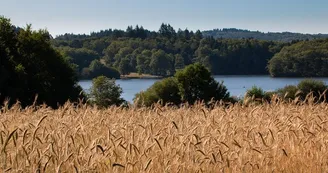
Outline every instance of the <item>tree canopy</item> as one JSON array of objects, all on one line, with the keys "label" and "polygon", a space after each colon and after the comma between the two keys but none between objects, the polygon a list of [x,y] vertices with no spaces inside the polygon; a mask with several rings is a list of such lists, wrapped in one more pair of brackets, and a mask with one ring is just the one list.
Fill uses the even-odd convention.
[{"label": "tree canopy", "polygon": [[53,40],[53,45],[59,50],[77,67],[78,71],[82,77],[82,72],[86,70],[92,61],[96,59],[102,62],[105,66],[117,69],[121,75],[126,75],[132,72],[143,73],[159,76],[173,76],[176,71],[192,63],[200,63],[206,66],[212,74],[220,75],[221,74],[229,75],[248,74],[268,74],[266,67],[269,60],[273,57],[275,53],[279,52],[283,46],[291,44],[277,42],[256,40],[251,38],[245,39],[227,39],[215,38],[210,36],[204,37],[201,31],[192,32],[187,29],[177,31],[169,24],[163,23],[157,32],[147,30],[140,26],[129,26],[125,31],[111,30],[111,29],[88,35],[75,35],[67,34],[60,36]]},{"label": "tree canopy", "polygon": [[307,77],[328,76],[328,38],[323,40],[303,41],[294,44],[290,46],[285,47],[270,60],[268,66],[269,71],[272,77],[277,77],[287,76],[290,77],[295,77],[300,76]]},{"label": "tree canopy", "polygon": [[119,106],[125,102],[125,100],[121,98],[121,94],[123,93],[122,88],[118,85],[116,85],[115,80],[110,79],[104,76],[99,76],[93,79],[93,84],[90,92],[90,96],[91,102],[102,108],[105,108],[114,105]]},{"label": "tree canopy", "polygon": [[229,28],[225,28],[223,29],[215,29],[211,30],[203,31],[203,35],[207,37],[211,36],[215,38],[226,38],[235,39],[250,38],[259,39],[257,40],[275,41],[290,42],[296,40],[308,40],[324,38],[328,38],[328,34],[304,34],[300,33],[284,32],[270,32],[266,33],[258,31],[252,31],[243,29]]},{"label": "tree canopy", "polygon": [[207,102],[213,99],[214,101],[223,100],[229,100],[229,93],[226,87],[221,83],[216,82],[214,78],[212,77],[210,72],[202,65],[198,63],[191,65],[184,68],[183,70],[179,71],[174,75],[177,80],[180,93],[183,102],[187,102],[193,105],[197,101],[201,100]]},{"label": "tree canopy", "polygon": [[50,34],[45,30],[33,31],[30,24],[24,28],[18,29],[10,23],[9,19],[0,16],[0,102],[2,102],[6,99],[9,98],[12,103],[19,99],[23,106],[33,104],[36,95],[38,95],[37,103],[46,103],[47,105],[55,107],[59,104],[64,104],[67,100],[76,101],[79,97],[82,90],[77,84],[77,78],[73,68],[61,54],[52,47]]}]

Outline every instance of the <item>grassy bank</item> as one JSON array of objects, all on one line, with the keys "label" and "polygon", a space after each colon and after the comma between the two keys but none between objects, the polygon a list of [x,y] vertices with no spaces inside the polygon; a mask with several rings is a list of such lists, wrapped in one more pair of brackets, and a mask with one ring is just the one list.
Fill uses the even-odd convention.
[{"label": "grassy bank", "polygon": [[159,76],[147,74],[131,73],[128,75],[121,75],[121,79],[160,79],[164,77],[160,76]]},{"label": "grassy bank", "polygon": [[327,157],[328,146],[326,145],[328,133],[327,104],[311,105],[300,105],[281,103],[276,104],[244,107],[240,105],[228,107],[215,106],[211,111],[199,105],[192,108],[178,108],[161,107],[152,109],[144,108],[137,108],[123,109],[115,107],[103,110],[84,106],[76,108],[68,104],[64,107],[57,110],[46,108],[28,108],[23,110],[16,108],[9,110],[3,109],[0,113],[1,127],[0,149],[0,164],[1,172],[35,172],[39,170],[43,172],[223,172],[273,172],[328,172]]}]

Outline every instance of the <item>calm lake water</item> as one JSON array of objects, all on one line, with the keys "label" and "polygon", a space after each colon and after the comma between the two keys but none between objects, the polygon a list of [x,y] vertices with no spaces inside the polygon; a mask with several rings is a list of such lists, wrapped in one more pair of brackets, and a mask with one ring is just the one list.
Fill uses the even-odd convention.
[{"label": "calm lake water", "polygon": [[[300,81],[305,78],[272,78],[269,76],[214,76],[215,80],[219,81],[223,81],[228,90],[232,96],[237,96],[239,97],[244,95],[247,89],[248,89],[255,85],[261,88],[266,91],[272,91],[283,87],[287,85],[296,85]],[[120,85],[123,90],[122,97],[126,100],[132,102],[133,98],[134,98],[135,94],[143,90],[145,90],[149,87],[155,82],[160,79],[120,79],[115,82]],[[87,92],[92,85],[92,80],[84,80],[79,82],[82,88]],[[328,85],[328,78],[316,78],[314,79],[323,80]]]}]

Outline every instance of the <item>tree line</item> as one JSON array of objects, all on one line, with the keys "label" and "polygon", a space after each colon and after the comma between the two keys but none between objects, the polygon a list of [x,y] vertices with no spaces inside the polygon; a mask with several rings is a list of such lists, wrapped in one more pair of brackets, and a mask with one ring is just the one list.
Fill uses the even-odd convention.
[{"label": "tree line", "polygon": [[[200,63],[206,67],[214,75],[264,75],[269,74],[274,77],[290,77],[327,76],[326,70],[328,65],[325,61],[327,57],[327,39],[314,39],[324,37],[324,35],[314,36],[309,38],[285,36],[288,38],[294,38],[297,39],[289,42],[271,41],[249,38],[216,38],[205,32],[198,31],[194,32],[187,29],[176,31],[170,24],[162,24],[157,32],[147,30],[138,25],[134,27],[130,26],[125,31],[121,30],[106,30],[98,32],[94,32],[89,35],[81,35],[67,34],[59,36],[52,40],[54,47],[62,53],[73,65],[80,78],[90,79],[101,74],[111,78],[118,78],[122,75],[127,75],[131,73],[149,74],[163,77],[172,76],[179,70],[190,64],[196,63]],[[217,31],[232,33],[238,32],[249,33],[247,30],[227,29]]]},{"label": "tree line", "polygon": [[[214,75],[227,74],[231,74],[235,75],[242,74],[269,74],[267,67],[267,62],[285,46],[293,43],[287,43],[250,39],[216,39],[213,37],[204,37],[201,31],[192,32],[187,29],[175,31],[171,25],[167,24],[162,24],[157,32],[147,30],[142,27],[137,26],[135,27],[129,26],[126,31],[118,30],[108,30],[102,31],[88,35],[81,35],[67,34],[59,36],[52,41],[54,46],[75,66],[80,78],[92,78],[94,71],[90,65],[96,62],[103,64],[103,71],[108,71],[106,76],[111,77],[117,77],[117,71],[122,75],[126,75],[132,72],[149,74],[160,76],[172,76],[177,71],[190,64],[198,62],[206,66]],[[111,76],[110,74],[116,74]]]},{"label": "tree line", "polygon": [[295,40],[306,40],[321,39],[328,38],[328,34],[307,34],[288,32],[270,32],[266,33],[258,31],[253,31],[240,29],[232,28],[226,28],[222,29],[218,29],[208,30],[202,32],[205,37],[211,36],[215,38],[230,38],[237,39],[248,38],[252,38],[260,40],[275,41],[287,42],[291,42]]}]

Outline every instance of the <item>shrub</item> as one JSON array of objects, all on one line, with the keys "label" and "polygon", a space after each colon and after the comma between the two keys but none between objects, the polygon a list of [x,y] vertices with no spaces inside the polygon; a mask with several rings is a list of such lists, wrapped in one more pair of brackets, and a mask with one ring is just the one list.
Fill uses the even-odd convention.
[{"label": "shrub", "polygon": [[314,97],[316,97],[318,99],[323,92],[327,89],[327,87],[323,81],[316,80],[310,79],[304,79],[306,80],[302,80],[297,86],[297,87],[300,91],[301,92],[300,95],[302,99],[305,99],[308,94],[312,92]]},{"label": "shrub", "polygon": [[107,107],[113,105],[119,106],[126,102],[125,101],[125,100],[121,98],[122,90],[119,85],[116,85],[115,80],[112,80],[104,76],[100,76],[94,79],[93,80],[93,85],[90,91],[90,95],[91,103],[93,103],[102,108]]},{"label": "shrub", "polygon": [[178,83],[177,82],[175,78],[171,77],[156,82],[149,88],[146,91],[136,94],[135,101],[137,105],[151,106],[153,104],[159,101],[164,105],[168,103],[171,103],[176,105],[181,103],[181,97],[179,93]]},{"label": "shrub", "polygon": [[298,90],[299,91],[300,90],[296,87],[298,86],[290,85],[288,85],[283,88],[278,89],[277,92],[278,96],[287,100],[294,100],[299,94]]},{"label": "shrub", "polygon": [[262,88],[255,86],[254,86],[250,89],[249,89],[246,91],[244,99],[247,99],[249,101],[254,101],[258,103],[262,103],[263,101],[270,102],[274,94],[276,94],[276,92],[272,91],[267,91],[269,92],[263,91],[263,89]]},{"label": "shrub", "polygon": [[269,92],[264,92],[264,96],[263,99],[269,102],[271,101],[273,96],[278,93],[274,91],[267,91]]},{"label": "shrub", "polygon": [[254,86],[252,88],[247,90],[245,95],[247,99],[248,98],[261,99],[263,99],[265,94],[262,88]]}]

